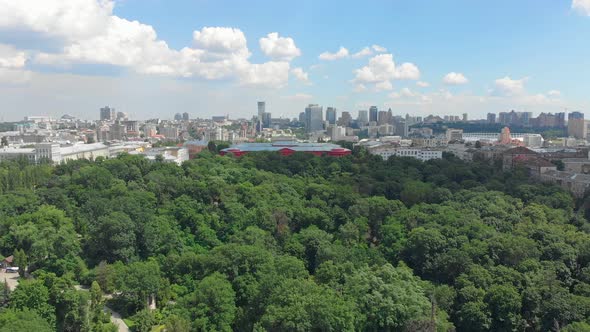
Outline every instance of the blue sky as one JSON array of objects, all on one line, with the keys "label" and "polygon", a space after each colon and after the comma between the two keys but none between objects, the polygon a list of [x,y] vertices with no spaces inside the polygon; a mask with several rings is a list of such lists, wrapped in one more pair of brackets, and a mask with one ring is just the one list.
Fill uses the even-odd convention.
[{"label": "blue sky", "polygon": [[[41,5],[32,0],[23,0],[0,8],[0,39],[0,96],[8,107],[0,111],[3,119],[21,118],[23,114],[73,114],[88,119],[96,118],[99,106],[109,104],[138,118],[153,117],[170,118],[176,111],[187,111],[194,116],[208,117],[215,114],[228,114],[233,117],[245,117],[256,113],[256,100],[264,99],[273,115],[294,117],[310,102],[354,112],[374,104],[401,114],[470,114],[472,118],[483,117],[486,113],[514,109],[538,112],[559,112],[565,109],[589,111],[590,101],[590,0],[482,1],[453,0],[445,1],[205,1],[123,0],[114,2],[93,0],[48,0]],[[348,51],[348,56],[319,58],[323,52],[336,53],[341,46]],[[268,38],[275,51],[263,51],[260,38]],[[368,46],[371,54],[352,56]],[[41,19],[31,20],[32,14],[40,15]],[[267,34],[278,33],[273,41]]]}]

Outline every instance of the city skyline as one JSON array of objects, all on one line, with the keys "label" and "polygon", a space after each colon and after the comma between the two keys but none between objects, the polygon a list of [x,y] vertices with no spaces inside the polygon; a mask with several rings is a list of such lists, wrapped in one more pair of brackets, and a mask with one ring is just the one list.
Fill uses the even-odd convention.
[{"label": "city skyline", "polygon": [[[295,118],[310,103],[354,113],[376,104],[380,111],[391,108],[394,114],[434,115],[453,114],[485,119],[487,114],[513,110],[532,113],[586,111],[590,106],[587,90],[590,67],[583,65],[590,56],[590,47],[584,39],[590,32],[590,0],[499,2],[492,4],[474,4],[464,0],[426,6],[400,1],[392,3],[378,0],[372,5],[301,2],[295,7],[264,0],[246,4],[227,1],[210,2],[114,1],[80,0],[38,2],[27,0],[0,5],[0,97],[5,102],[0,117],[6,121],[22,120],[23,114],[59,116],[69,114],[85,119],[94,119],[99,105],[110,105],[135,119],[170,118],[176,113],[187,113],[194,117],[229,114],[233,118],[247,118],[256,113],[255,102],[266,100],[266,111],[277,117]],[[353,21],[357,17],[372,19]]]}]

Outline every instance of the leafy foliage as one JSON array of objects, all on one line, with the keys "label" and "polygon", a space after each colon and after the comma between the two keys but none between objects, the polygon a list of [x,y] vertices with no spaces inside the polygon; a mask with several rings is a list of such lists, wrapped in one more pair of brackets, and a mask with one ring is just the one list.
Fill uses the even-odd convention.
[{"label": "leafy foliage", "polygon": [[[169,331],[413,331],[422,330],[453,331],[585,331],[590,317],[590,225],[585,219],[587,203],[574,201],[569,194],[556,187],[536,184],[520,171],[504,172],[489,164],[463,162],[451,156],[426,162],[405,158],[380,159],[355,148],[353,155],[342,158],[322,158],[297,153],[288,157],[265,153],[250,154],[239,158],[221,157],[207,151],[181,166],[124,155],[114,159],[72,161],[55,167],[9,163],[0,164],[0,255],[14,255],[16,263],[26,266],[31,280],[22,279],[14,292],[4,292],[0,300],[9,307],[0,312],[0,323],[10,321],[28,331],[111,331],[114,327],[103,310],[105,303],[135,323],[136,330],[149,331],[156,325]],[[76,283],[89,287],[89,292],[76,289]],[[222,147],[211,144],[213,153]]]}]

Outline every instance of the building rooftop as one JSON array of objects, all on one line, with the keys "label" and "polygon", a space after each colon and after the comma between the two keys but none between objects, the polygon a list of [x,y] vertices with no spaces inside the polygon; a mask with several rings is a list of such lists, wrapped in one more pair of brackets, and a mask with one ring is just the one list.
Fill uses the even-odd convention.
[{"label": "building rooftop", "polygon": [[31,153],[35,153],[35,149],[33,148],[2,148],[1,150],[0,148],[0,152],[4,154],[20,154]]},{"label": "building rooftop", "polygon": [[557,179],[576,181],[574,182],[585,183],[590,184],[590,175],[586,174],[581,174],[572,172],[564,171],[548,171],[543,174]]},{"label": "building rooftop", "polygon": [[310,152],[318,155],[325,153],[332,155],[345,155],[350,154],[351,150],[340,147],[342,146],[329,143],[303,143],[287,141],[278,141],[271,143],[241,143],[222,150],[219,152],[223,155],[230,153],[236,155],[241,155],[250,152],[260,152],[264,151],[275,152],[280,152],[286,155],[296,152]]},{"label": "building rooftop", "polygon": [[94,151],[102,149],[107,149],[108,147],[102,143],[93,143],[89,144],[77,144],[70,146],[62,147],[60,151],[62,156],[67,155],[79,153],[88,152]]}]

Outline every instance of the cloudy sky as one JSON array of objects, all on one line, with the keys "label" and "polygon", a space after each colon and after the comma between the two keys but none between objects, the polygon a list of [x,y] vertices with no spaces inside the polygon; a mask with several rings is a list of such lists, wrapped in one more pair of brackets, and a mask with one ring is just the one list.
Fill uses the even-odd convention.
[{"label": "cloudy sky", "polygon": [[256,100],[265,100],[274,117],[294,117],[310,102],[354,112],[372,105],[392,109],[395,114],[469,114],[472,118],[483,117],[486,113],[514,109],[532,112],[574,110],[590,112],[590,0],[504,0],[486,1],[458,0],[310,1],[248,0],[0,0],[0,120],[17,120],[26,115],[61,115],[66,113],[86,119],[97,119],[99,106],[110,105],[138,119],[151,117],[170,118],[177,112],[188,112],[192,117],[228,114],[232,117],[248,117],[256,112]]}]

